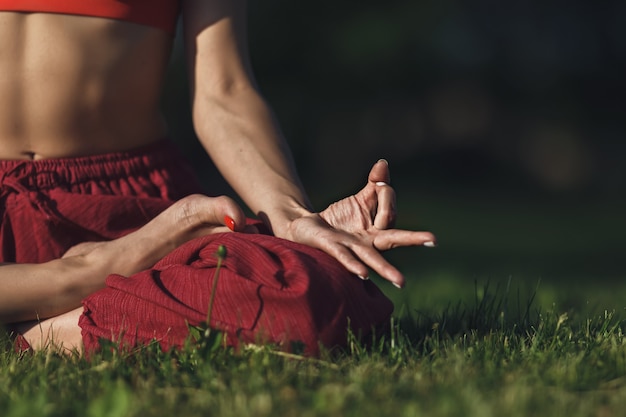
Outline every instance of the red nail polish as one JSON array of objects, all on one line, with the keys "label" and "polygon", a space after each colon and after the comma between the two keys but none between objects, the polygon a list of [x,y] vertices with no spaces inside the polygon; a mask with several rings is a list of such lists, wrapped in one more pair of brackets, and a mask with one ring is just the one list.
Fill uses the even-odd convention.
[{"label": "red nail polish", "polygon": [[235,231],[235,224],[234,220],[230,217],[226,215],[225,217],[224,215],[224,222],[225,224],[231,231]]}]

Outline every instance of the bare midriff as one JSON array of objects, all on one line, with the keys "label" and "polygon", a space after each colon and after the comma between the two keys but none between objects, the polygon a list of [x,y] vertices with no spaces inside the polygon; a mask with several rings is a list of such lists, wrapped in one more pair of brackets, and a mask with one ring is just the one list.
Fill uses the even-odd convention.
[{"label": "bare midriff", "polygon": [[38,159],[83,156],[134,149],[159,140],[167,134],[167,128],[159,108],[160,96],[172,42],[171,36],[161,30],[126,22],[100,18],[55,14],[0,12],[0,159]]}]

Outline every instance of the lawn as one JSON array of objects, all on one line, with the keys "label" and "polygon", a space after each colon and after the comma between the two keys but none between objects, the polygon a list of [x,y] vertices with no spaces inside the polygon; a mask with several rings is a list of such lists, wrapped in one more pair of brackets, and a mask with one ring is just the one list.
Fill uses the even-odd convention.
[{"label": "lawn", "polygon": [[[406,273],[409,284],[402,292],[375,278],[380,286],[397,305],[389,334],[379,335],[368,349],[352,339],[348,349],[313,359],[284,354],[269,347],[251,347],[239,352],[209,345],[191,346],[177,353],[165,353],[152,346],[129,355],[105,354],[88,360],[62,356],[51,352],[20,356],[4,346],[0,355],[0,407],[2,417],[33,416],[306,416],[621,416],[626,398],[626,345],[623,308],[626,304],[626,276],[616,257],[617,232],[608,227],[602,241],[593,238],[604,224],[621,224],[621,206],[603,209],[599,202],[577,209],[586,216],[563,212],[558,205],[516,208],[516,202],[494,206],[451,202],[431,196],[428,205],[419,205],[420,217],[440,236],[439,249],[404,249],[390,256]],[[585,222],[596,214],[600,219],[597,227]],[[400,208],[408,212],[419,209],[409,205]],[[594,242],[581,250],[579,242]],[[543,239],[536,231],[549,231]],[[408,226],[418,221],[408,216]],[[576,234],[570,228],[577,223]]]}]

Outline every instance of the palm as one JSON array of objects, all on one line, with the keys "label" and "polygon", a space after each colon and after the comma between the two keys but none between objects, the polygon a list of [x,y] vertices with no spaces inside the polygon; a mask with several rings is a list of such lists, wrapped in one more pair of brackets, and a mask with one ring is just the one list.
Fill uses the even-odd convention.
[{"label": "palm", "polygon": [[319,214],[334,229],[343,231],[353,235],[372,238],[377,231],[374,227],[374,218],[376,211],[376,200],[365,198],[363,189],[359,194],[347,197],[331,205]]}]

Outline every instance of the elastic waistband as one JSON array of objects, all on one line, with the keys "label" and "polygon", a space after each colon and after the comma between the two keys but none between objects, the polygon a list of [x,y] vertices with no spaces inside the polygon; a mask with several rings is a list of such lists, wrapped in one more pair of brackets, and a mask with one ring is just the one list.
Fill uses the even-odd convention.
[{"label": "elastic waistband", "polygon": [[170,141],[165,139],[146,146],[128,151],[110,153],[79,157],[32,160],[0,160],[0,181],[4,182],[7,177],[18,178],[26,186],[42,189],[56,188],[61,184],[78,184],[95,180],[109,180],[146,175],[159,170],[180,168],[182,158],[178,150]]}]

